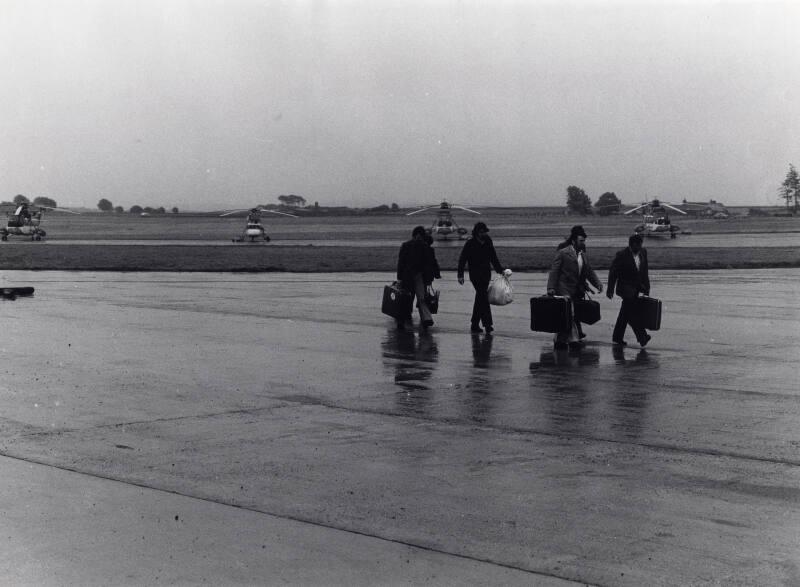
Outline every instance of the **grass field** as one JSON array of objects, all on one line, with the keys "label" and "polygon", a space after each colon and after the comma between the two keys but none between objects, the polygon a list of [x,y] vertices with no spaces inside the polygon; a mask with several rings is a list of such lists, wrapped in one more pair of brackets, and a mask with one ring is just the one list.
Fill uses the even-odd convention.
[{"label": "grass field", "polygon": [[[191,215],[140,216],[89,214],[79,216],[52,214],[43,225],[48,234],[46,242],[34,243],[16,236],[0,244],[0,269],[156,271],[357,271],[394,271],[399,244],[406,239],[415,224],[429,225],[433,216],[406,216],[402,215],[315,217],[296,219],[283,217],[265,218],[265,224],[274,241],[282,244],[229,245],[231,238],[238,236],[243,228],[243,218]],[[476,217],[488,223],[502,262],[514,270],[543,270],[549,267],[556,243],[567,234],[573,224],[582,224],[589,234],[589,258],[597,269],[607,268],[616,249],[623,247],[638,217],[588,217],[540,216],[534,209],[518,209],[485,209],[481,217],[460,215],[456,219],[469,228]],[[744,217],[725,220],[681,220],[680,225],[697,233],[722,235],[778,233],[791,240],[797,234],[796,245],[787,247],[667,247],[649,246],[651,268],[656,269],[692,269],[800,266],[800,218]],[[286,245],[292,241],[311,240],[380,240],[384,244],[369,247]],[[502,247],[503,238],[530,236],[553,238],[553,247]],[[437,247],[437,256],[444,271],[455,270],[460,246]],[[182,246],[178,244],[116,245],[91,244],[92,240],[201,241],[196,244]],[[619,247],[592,247],[591,236],[619,236]],[[89,242],[81,244],[66,242],[76,240]]]},{"label": "grass field", "polygon": [[[53,212],[46,217],[42,225],[51,240],[164,240],[229,241],[240,234],[244,224],[244,212],[239,216],[220,217],[214,214],[169,214],[144,217],[127,214],[109,214],[95,213],[76,215]],[[385,239],[389,242],[403,242],[416,224],[429,227],[436,215],[429,213],[410,216],[399,213],[389,215],[309,216],[296,219],[264,214],[263,222],[269,234],[276,240],[341,239]],[[535,236],[564,237],[573,224],[583,224],[590,236],[620,235],[622,241],[641,220],[640,216],[573,217],[560,215],[543,215],[534,208],[485,208],[479,217],[463,212],[455,215],[456,221],[469,230],[477,220],[487,222],[494,238]],[[726,220],[681,218],[672,218],[674,223],[695,233],[711,234],[797,232],[800,239],[800,217],[732,217]]]}]

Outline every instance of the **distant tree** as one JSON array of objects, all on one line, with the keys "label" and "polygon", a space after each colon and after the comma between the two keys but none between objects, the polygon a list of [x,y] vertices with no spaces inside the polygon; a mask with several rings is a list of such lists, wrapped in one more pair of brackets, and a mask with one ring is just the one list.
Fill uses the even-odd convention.
[{"label": "distant tree", "polygon": [[156,213],[162,214],[166,213],[166,209],[162,206],[155,210]]},{"label": "distant tree", "polygon": [[53,208],[57,207],[56,201],[50,198],[41,196],[40,197],[36,197],[33,201],[34,206],[35,205],[49,207],[53,207]]},{"label": "distant tree", "polygon": [[306,204],[306,200],[302,196],[292,195],[281,195],[277,197],[281,203],[287,206],[294,207],[304,207]]},{"label": "distant tree", "polygon": [[171,210],[172,213],[174,214],[178,214],[179,212],[179,211],[178,207],[173,207]]},{"label": "distant tree", "polygon": [[124,213],[124,208],[121,206],[117,206],[114,208],[114,212],[117,213]]},{"label": "distant tree", "polygon": [[598,199],[594,206],[597,210],[597,214],[602,215],[609,215],[613,213],[619,212],[622,202],[616,195],[614,192],[604,192]]},{"label": "distant tree", "polygon": [[781,198],[785,200],[786,202],[787,209],[791,208],[793,203],[793,212],[797,214],[798,206],[800,202],[800,177],[794,166],[790,164],[786,177],[778,191]]},{"label": "distant tree", "polygon": [[103,198],[98,202],[97,206],[101,211],[105,212],[109,212],[113,211],[113,203],[108,200],[104,198]]},{"label": "distant tree", "polygon": [[129,212],[133,214],[139,214],[143,212],[143,208],[138,205],[134,205],[130,207]]},{"label": "distant tree", "polygon": [[147,206],[146,205],[143,209],[143,212],[150,214],[154,213],[155,211],[155,209],[151,207]]},{"label": "distant tree", "polygon": [[570,212],[577,213],[583,215],[590,214],[592,205],[590,199],[582,189],[575,186],[569,186],[567,189],[567,207]]},{"label": "distant tree", "polygon": [[399,209],[399,208],[398,204],[394,203],[392,203],[391,206],[391,210],[394,211],[398,211]]},{"label": "distant tree", "polygon": [[19,205],[23,203],[31,204],[28,198],[21,194],[19,194],[14,197],[13,202],[14,204]]}]

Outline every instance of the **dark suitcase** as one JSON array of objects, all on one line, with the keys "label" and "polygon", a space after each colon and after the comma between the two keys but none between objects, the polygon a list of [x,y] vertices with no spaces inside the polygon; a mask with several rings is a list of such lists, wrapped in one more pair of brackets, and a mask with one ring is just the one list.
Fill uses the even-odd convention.
[{"label": "dark suitcase", "polygon": [[404,319],[410,316],[412,311],[412,298],[409,292],[402,289],[395,283],[384,287],[382,302],[382,313],[397,319]]},{"label": "dark suitcase", "polygon": [[34,287],[29,287],[6,287],[2,288],[2,296],[6,297],[17,296],[24,296],[33,295],[34,291]]},{"label": "dark suitcase", "polygon": [[566,331],[571,329],[573,324],[573,309],[572,300],[566,297],[546,296],[534,297],[530,299],[531,315],[531,330],[541,332],[547,332],[554,333]]},{"label": "dark suitcase", "polygon": [[647,330],[651,330],[655,331],[660,329],[662,312],[662,304],[661,300],[646,296],[636,298],[635,312],[642,326]]},{"label": "dark suitcase", "polygon": [[601,319],[600,304],[593,300],[576,300],[574,303],[574,309],[576,317],[579,322],[591,325],[596,323]]},{"label": "dark suitcase", "polygon": [[431,314],[437,314],[439,305],[439,291],[431,288],[426,289],[425,299],[426,305],[427,305]]}]

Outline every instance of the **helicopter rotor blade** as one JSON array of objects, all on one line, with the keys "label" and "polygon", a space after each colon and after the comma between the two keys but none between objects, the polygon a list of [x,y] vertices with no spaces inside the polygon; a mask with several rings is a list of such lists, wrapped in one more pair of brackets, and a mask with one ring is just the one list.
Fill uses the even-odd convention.
[{"label": "helicopter rotor blade", "polygon": [[684,215],[688,213],[674,206],[662,202],[662,206],[669,208]]},{"label": "helicopter rotor blade", "polygon": [[221,217],[227,216],[238,213],[250,210],[250,208],[246,209],[239,209],[231,210],[219,215]]},{"label": "helicopter rotor blade", "polygon": [[265,212],[275,214],[283,215],[295,218],[298,218],[298,216],[291,214],[283,212],[270,210],[266,209],[259,209],[260,212]]},{"label": "helicopter rotor blade", "polygon": [[406,216],[414,215],[434,208],[439,208],[438,204],[435,206],[429,206],[421,208],[421,209],[406,213]]},{"label": "helicopter rotor blade", "polygon": [[38,205],[38,208],[48,210],[63,212],[69,213],[71,214],[80,215],[80,213],[68,209],[56,207]]},{"label": "helicopter rotor blade", "polygon": [[477,211],[473,210],[469,208],[457,205],[451,205],[451,208],[455,208],[463,210],[479,215],[481,215],[481,213]]},{"label": "helicopter rotor blade", "polygon": [[648,206],[650,205],[648,204],[643,204],[639,206],[630,210],[627,211],[623,214],[630,214]]}]

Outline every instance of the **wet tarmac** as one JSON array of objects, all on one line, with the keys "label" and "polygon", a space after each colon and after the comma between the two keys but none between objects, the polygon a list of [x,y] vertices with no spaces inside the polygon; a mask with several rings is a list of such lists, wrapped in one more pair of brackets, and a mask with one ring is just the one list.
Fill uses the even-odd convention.
[{"label": "wet tarmac", "polygon": [[550,335],[530,332],[528,298],[544,291],[545,273],[515,273],[515,303],[494,309],[495,336],[467,333],[473,291],[445,273],[436,325],[427,333],[399,331],[379,310],[381,290],[391,274],[216,274],[3,272],[2,285],[35,285],[36,296],[0,302],[3,323],[0,450],[4,509],[0,514],[9,554],[0,569],[0,581],[16,584],[393,584],[800,585],[800,402],[797,357],[800,352],[799,269],[654,272],[652,293],[664,301],[663,325],[646,349],[611,346],[610,335],[620,302],[600,298],[603,320],[586,328],[589,343],[579,351],[553,351]]}]

